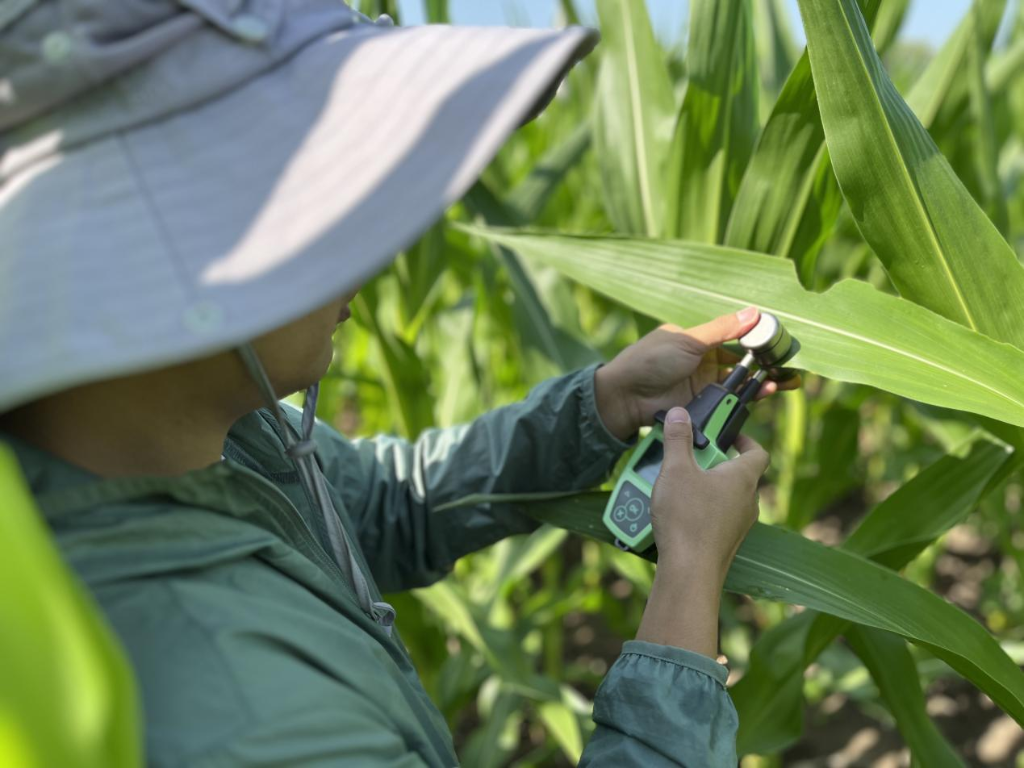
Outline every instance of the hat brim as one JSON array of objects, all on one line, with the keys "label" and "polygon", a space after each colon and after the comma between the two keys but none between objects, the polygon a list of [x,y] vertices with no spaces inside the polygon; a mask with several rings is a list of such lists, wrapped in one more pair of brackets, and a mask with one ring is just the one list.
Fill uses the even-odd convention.
[{"label": "hat brim", "polygon": [[0,284],[0,349],[3,353],[0,411],[69,386],[181,362],[239,344],[309,312],[374,275],[463,195],[514,129],[535,111],[571,65],[593,47],[597,35],[587,29],[543,30],[426,26],[337,32],[314,42],[281,64],[222,97],[152,123],[115,133],[32,165],[0,187]]}]

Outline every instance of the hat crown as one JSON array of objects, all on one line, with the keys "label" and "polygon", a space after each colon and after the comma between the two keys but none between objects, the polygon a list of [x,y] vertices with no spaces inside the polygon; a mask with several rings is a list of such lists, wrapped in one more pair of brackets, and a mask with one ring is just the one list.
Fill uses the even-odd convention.
[{"label": "hat crown", "polygon": [[288,17],[303,19],[330,17],[329,28],[338,29],[369,20],[339,0],[121,0],[0,0],[0,131],[8,131],[168,51],[200,31],[212,28],[220,32],[218,57],[230,57],[233,48],[239,56],[247,55],[243,48],[269,48]]}]

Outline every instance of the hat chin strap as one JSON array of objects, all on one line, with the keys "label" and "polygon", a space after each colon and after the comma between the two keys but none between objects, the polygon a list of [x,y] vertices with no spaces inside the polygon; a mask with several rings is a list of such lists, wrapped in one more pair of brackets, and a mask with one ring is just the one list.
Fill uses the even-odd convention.
[{"label": "hat chin strap", "polygon": [[302,486],[318,507],[323,517],[334,559],[352,587],[363,611],[386,630],[390,637],[396,613],[394,608],[386,602],[373,600],[367,581],[354,555],[351,542],[334,506],[324,477],[315,458],[315,444],[312,438],[319,387],[319,382],[307,388],[301,421],[302,435],[298,433],[284,416],[268,376],[251,344],[246,343],[236,348],[270,411],[281,427],[286,453],[296,466]]}]

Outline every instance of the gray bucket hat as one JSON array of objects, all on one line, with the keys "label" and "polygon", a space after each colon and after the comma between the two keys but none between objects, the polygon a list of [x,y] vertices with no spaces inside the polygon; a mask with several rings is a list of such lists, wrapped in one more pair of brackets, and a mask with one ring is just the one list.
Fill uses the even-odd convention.
[{"label": "gray bucket hat", "polygon": [[193,359],[235,347],[282,428],[285,449],[328,526],[330,549],[366,613],[387,628],[395,620],[393,607],[374,599],[314,457],[312,434],[318,386],[309,387],[299,428],[288,422],[250,340],[311,311],[374,275],[468,189],[513,129],[544,105],[571,64],[594,47],[596,33],[579,27],[561,31],[430,26],[399,29],[365,18],[337,0],[0,0],[0,412],[71,386]]},{"label": "gray bucket hat", "polygon": [[597,35],[588,29],[544,30],[434,26],[399,28],[375,23],[334,0],[0,0],[0,411],[73,385],[184,361],[239,344],[307,313],[377,273],[468,189],[511,132],[544,104],[572,63],[593,48]]}]

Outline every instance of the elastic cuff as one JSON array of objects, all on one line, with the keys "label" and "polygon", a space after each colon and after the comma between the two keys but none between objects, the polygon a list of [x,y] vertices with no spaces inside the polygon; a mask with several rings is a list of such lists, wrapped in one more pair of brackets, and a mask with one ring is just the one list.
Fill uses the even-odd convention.
[{"label": "elastic cuff", "polygon": [[604,363],[595,363],[579,371],[582,399],[581,415],[582,419],[582,433],[584,437],[592,441],[594,445],[607,447],[609,453],[617,457],[637,443],[635,437],[628,442],[622,441],[609,430],[601,417],[596,404],[595,379],[596,370]]},{"label": "elastic cuff", "polygon": [[707,656],[696,652],[672,646],[668,646],[645,641],[631,640],[624,643],[621,655],[629,654],[649,657],[691,669],[709,676],[725,689],[729,671],[728,668]]}]

